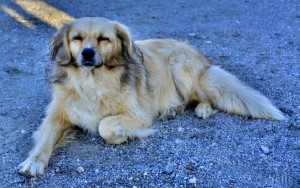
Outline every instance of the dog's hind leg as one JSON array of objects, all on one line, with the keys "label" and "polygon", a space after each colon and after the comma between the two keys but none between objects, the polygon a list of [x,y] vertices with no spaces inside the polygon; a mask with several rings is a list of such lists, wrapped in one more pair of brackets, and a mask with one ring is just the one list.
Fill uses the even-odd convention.
[{"label": "dog's hind leg", "polygon": [[151,125],[151,119],[149,118],[134,117],[132,115],[126,114],[121,114],[119,115],[106,117],[100,122],[98,130],[100,135],[107,143],[112,144],[120,144],[124,142],[129,138],[142,138],[147,137],[151,135],[157,131],[148,127]]},{"label": "dog's hind leg", "polygon": [[205,119],[213,115],[218,111],[216,110],[214,110],[211,105],[211,103],[207,102],[203,102],[199,103],[195,109],[195,112],[197,116],[203,119]]}]

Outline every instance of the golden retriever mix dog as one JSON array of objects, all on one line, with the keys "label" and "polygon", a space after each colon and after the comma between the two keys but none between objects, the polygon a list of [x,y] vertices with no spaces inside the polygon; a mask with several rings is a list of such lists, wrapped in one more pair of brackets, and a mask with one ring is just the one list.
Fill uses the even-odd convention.
[{"label": "golden retriever mix dog", "polygon": [[109,144],[119,144],[124,142],[129,138],[143,138],[153,134],[155,130],[150,127],[153,120],[158,117],[162,119],[175,116],[179,112],[190,102],[197,102],[195,112],[198,117],[204,119],[214,114],[219,110],[234,114],[259,118],[268,118],[278,120],[285,119],[282,114],[265,96],[241,83],[237,78],[219,67],[212,65],[211,61],[206,58],[194,48],[185,43],[173,40],[146,40],[133,42],[128,30],[125,26],[117,22],[102,18],[81,18],[67,23],[57,32],[52,41],[51,52],[52,59],[55,63],[52,79],[53,98],[47,109],[46,116],[42,124],[34,134],[35,146],[31,151],[28,158],[21,164],[19,172],[31,176],[43,174],[53,150],[71,128],[76,125],[90,132],[99,134]]}]

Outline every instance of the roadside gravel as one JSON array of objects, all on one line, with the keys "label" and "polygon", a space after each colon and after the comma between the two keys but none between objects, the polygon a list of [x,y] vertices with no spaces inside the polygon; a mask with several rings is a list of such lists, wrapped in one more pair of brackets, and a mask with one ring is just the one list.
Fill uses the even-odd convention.
[{"label": "roadside gravel", "polygon": [[0,5],[8,7],[16,11],[34,24],[37,28],[33,29],[25,27],[0,9],[0,133],[0,168],[2,172],[0,187],[300,187],[300,41],[300,2],[296,0],[277,1],[225,0],[177,1],[93,1],[76,0],[70,1],[46,0],[48,4],[74,17],[91,16],[100,16],[120,21],[129,27],[135,39],[158,38],[172,38],[190,42],[213,60],[218,65],[231,72],[249,85],[265,94],[284,112],[287,118],[284,122],[252,119],[220,113],[206,120],[197,119],[192,109],[174,119],[162,122],[155,122],[153,126],[160,131],[154,136],[144,140],[133,140],[117,146],[108,145],[98,136],[89,135],[78,129],[75,141],[54,152],[45,175],[37,178],[26,178],[17,173],[17,167],[26,157],[28,152],[32,147],[31,135],[41,122],[44,115],[44,109],[50,100],[51,94],[47,74],[51,64],[49,56],[49,41],[55,32],[54,28],[34,17],[10,0],[1,0]]}]

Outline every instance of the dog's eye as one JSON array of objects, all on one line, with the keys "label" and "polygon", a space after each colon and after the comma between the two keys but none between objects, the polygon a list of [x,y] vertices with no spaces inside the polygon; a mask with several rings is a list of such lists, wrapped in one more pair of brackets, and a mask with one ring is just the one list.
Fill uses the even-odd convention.
[{"label": "dog's eye", "polygon": [[98,37],[98,42],[105,41],[109,41],[109,38],[101,36]]},{"label": "dog's eye", "polygon": [[82,41],[82,37],[80,36],[74,36],[73,39],[74,40]]}]

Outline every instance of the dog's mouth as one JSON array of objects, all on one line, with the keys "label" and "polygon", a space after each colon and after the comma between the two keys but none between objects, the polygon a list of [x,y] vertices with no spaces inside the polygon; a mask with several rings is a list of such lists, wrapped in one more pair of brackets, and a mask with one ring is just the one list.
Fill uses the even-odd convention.
[{"label": "dog's mouth", "polygon": [[86,70],[90,70],[95,69],[101,67],[102,63],[96,63],[88,61],[83,62],[81,63],[81,67]]}]

